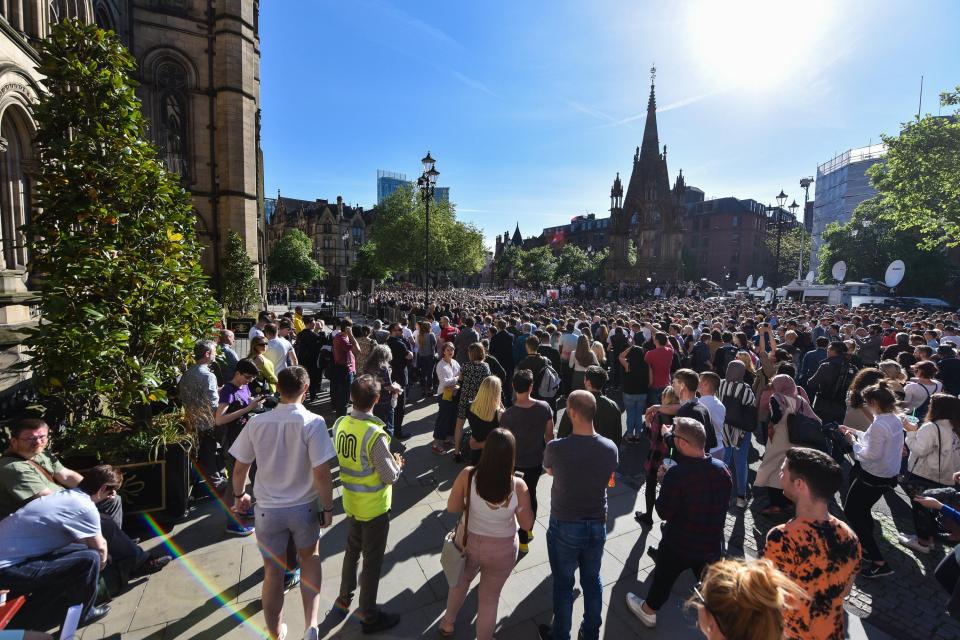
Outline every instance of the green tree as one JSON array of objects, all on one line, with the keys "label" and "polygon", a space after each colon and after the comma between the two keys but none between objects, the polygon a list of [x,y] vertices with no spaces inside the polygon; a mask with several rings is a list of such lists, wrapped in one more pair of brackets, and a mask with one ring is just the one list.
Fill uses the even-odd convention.
[{"label": "green tree", "polygon": [[254,265],[239,234],[234,231],[229,231],[227,238],[226,250],[222,261],[221,268],[222,277],[221,296],[224,305],[228,310],[243,314],[257,307],[261,301],[260,286],[255,274]]},{"label": "green tree", "polygon": [[379,256],[379,251],[376,242],[372,240],[368,240],[360,248],[357,253],[357,258],[351,269],[351,277],[355,279],[370,279],[379,282],[391,277],[392,272],[384,266]]},{"label": "green tree", "polygon": [[511,245],[504,249],[499,259],[495,265],[495,277],[502,282],[507,279],[513,277],[519,278],[519,275],[524,263],[525,253],[521,248]]},{"label": "green tree", "polygon": [[[803,246],[803,264],[801,277],[805,276],[809,269],[809,259],[811,247],[811,236],[802,224],[793,229],[782,228],[779,268],[780,284],[784,286],[796,278],[798,263],[800,259],[801,245]],[[776,260],[776,228],[772,227],[767,233],[765,238],[766,248],[769,253],[769,260],[765,266],[766,280],[772,287],[776,279],[774,272],[774,264]]]},{"label": "green tree", "polygon": [[268,274],[271,282],[287,285],[302,284],[307,284],[326,278],[326,271],[311,257],[312,245],[310,238],[303,232],[298,229],[291,229],[286,232],[272,250],[268,259]]},{"label": "green tree", "polygon": [[70,19],[53,26],[51,36],[40,44],[39,72],[45,77],[44,90],[34,111],[38,126],[36,143],[40,158],[36,174],[36,206],[26,230],[34,275],[41,295],[41,324],[27,338],[30,367],[40,392],[61,400],[71,420],[103,414],[123,423],[145,402],[166,397],[160,386],[172,380],[187,360],[196,340],[209,332],[219,313],[200,264],[202,250],[195,233],[196,218],[189,195],[180,187],[177,177],[166,172],[147,136],[145,122],[131,77],[136,61],[111,33]]},{"label": "green tree", "polygon": [[557,261],[549,247],[542,246],[521,252],[522,261],[518,275],[519,279],[529,284],[537,283],[548,284],[553,283],[557,268]]},{"label": "green tree", "polygon": [[593,266],[590,255],[585,251],[575,244],[567,243],[562,248],[559,255],[556,260],[556,278],[560,283],[577,282],[582,281]]},{"label": "green tree", "polygon": [[588,254],[590,262],[589,267],[584,273],[583,277],[587,282],[600,283],[604,278],[604,272],[606,264],[609,258],[609,247],[603,249],[598,251],[594,251]]},{"label": "green tree", "polygon": [[892,260],[903,259],[906,268],[903,281],[896,289],[911,295],[939,296],[944,294],[951,279],[956,277],[958,269],[941,249],[925,250],[920,247],[920,233],[916,231],[900,231],[885,213],[884,199],[880,195],[863,202],[858,206],[849,222],[843,225],[835,223],[828,225],[823,234],[824,243],[820,251],[819,280],[823,282],[833,282],[831,271],[834,262],[844,260],[847,265],[846,281],[853,281],[871,278],[882,281],[886,268]]},{"label": "green tree", "polygon": [[[956,110],[951,118],[927,115],[904,125],[899,136],[882,135],[882,140],[889,147],[885,158],[867,171],[871,181],[879,193],[883,206],[882,215],[900,231],[917,231],[922,246],[927,249],[946,246],[960,246],[960,144],[960,110]],[[946,106],[960,106],[960,85],[955,91],[941,93],[941,105]]]},{"label": "green tree", "polygon": [[[396,191],[378,205],[376,219],[368,240],[374,242],[377,248],[377,262],[383,271],[396,273],[407,272],[422,274],[425,268],[426,250],[426,213],[424,203],[417,193],[409,189],[403,188]],[[432,201],[430,207],[430,244],[429,251],[431,274],[443,271],[454,271],[467,275],[472,275],[482,270],[485,252],[482,233],[473,226],[457,220],[453,203]]]}]

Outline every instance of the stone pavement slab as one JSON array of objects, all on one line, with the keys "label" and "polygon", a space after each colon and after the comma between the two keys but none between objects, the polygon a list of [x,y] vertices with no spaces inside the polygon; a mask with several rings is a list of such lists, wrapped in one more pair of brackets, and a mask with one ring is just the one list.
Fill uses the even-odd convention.
[{"label": "stone pavement slab", "polygon": [[[105,620],[82,630],[81,639],[146,638],[161,640],[184,638],[265,638],[261,600],[262,562],[254,537],[239,539],[225,535],[223,509],[212,501],[199,504],[194,518],[173,528],[168,541],[155,537],[143,543],[149,549],[166,542],[183,553],[164,571],[134,584],[128,591],[113,600],[111,614]],[[393,515],[379,593],[384,609],[403,614],[400,626],[376,638],[405,639],[437,636],[436,626],[445,608],[447,585],[440,568],[439,554],[443,536],[455,523],[457,517],[444,511],[451,484],[462,466],[429,450],[436,403],[418,401],[408,409],[405,430],[415,434],[407,443],[407,467],[395,489]],[[689,573],[679,580],[667,605],[661,611],[657,629],[647,630],[628,612],[624,600],[627,591],[645,593],[654,564],[645,551],[660,542],[659,523],[646,530],[633,520],[633,511],[643,509],[642,446],[625,445],[621,451],[621,471],[615,488],[610,490],[608,533],[601,570],[604,603],[602,636],[605,640],[669,638],[673,640],[700,638],[693,613],[682,606],[695,579]],[[883,548],[898,574],[886,580],[858,581],[847,604],[849,637],[879,639],[960,638],[960,625],[943,613],[946,596],[932,578],[932,570],[941,554],[921,559],[894,544],[897,527],[909,529],[909,510],[899,509],[893,496],[893,508],[877,512],[884,534]],[[520,558],[500,597],[498,639],[535,639],[537,624],[549,622],[552,614],[552,579],[546,551],[546,534],[552,479],[544,474],[538,486],[539,512],[529,553]],[[338,592],[346,529],[338,498],[334,524],[322,537],[321,637],[350,639],[362,637],[358,620],[327,615]],[[752,504],[747,510],[731,509],[726,523],[730,553],[756,556],[766,530],[777,523],[761,517]],[[299,589],[285,596],[284,616],[291,639],[302,637],[303,623]],[[457,622],[456,638],[475,638],[476,590],[469,595]],[[574,624],[582,617],[583,599],[578,593],[574,603]],[[896,522],[892,512],[908,520]]]}]

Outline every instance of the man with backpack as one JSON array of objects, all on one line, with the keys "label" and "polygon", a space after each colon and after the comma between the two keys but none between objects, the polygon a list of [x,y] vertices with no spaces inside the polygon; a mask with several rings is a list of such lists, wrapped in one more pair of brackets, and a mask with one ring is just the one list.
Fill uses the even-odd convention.
[{"label": "man with backpack", "polygon": [[816,414],[824,422],[842,422],[846,411],[846,394],[849,386],[857,372],[857,367],[846,358],[847,348],[843,342],[830,342],[827,351],[827,358],[818,368],[808,382],[809,391],[814,395],[812,406]]},{"label": "man with backpack", "polygon": [[732,332],[724,331],[721,336],[722,344],[716,351],[714,356],[713,371],[719,375],[724,377],[728,363],[737,358],[737,348],[732,344],[733,340]]},{"label": "man with backpack", "polygon": [[548,358],[539,353],[540,341],[536,336],[528,336],[525,341],[526,357],[518,363],[516,370],[529,369],[533,374],[532,398],[542,400],[548,403],[555,414],[556,410],[556,400],[559,390],[560,377]]}]

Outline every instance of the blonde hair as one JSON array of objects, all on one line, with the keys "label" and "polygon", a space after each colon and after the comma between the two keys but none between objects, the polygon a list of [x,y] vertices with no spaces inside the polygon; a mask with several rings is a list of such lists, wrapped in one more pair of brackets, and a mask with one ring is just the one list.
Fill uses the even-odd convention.
[{"label": "blonde hair", "polygon": [[893,360],[884,360],[879,363],[878,367],[887,379],[902,384],[906,383],[907,377],[899,363]]},{"label": "blonde hair", "polygon": [[470,406],[470,411],[476,416],[484,421],[489,421],[493,419],[496,412],[502,407],[501,402],[501,395],[502,387],[500,379],[492,375],[486,377],[481,383],[476,396]]},{"label": "blonde hair", "polygon": [[680,404],[680,399],[674,391],[673,388],[668,386],[663,391],[661,395],[661,404],[665,405],[674,404]]},{"label": "blonde hair", "polygon": [[715,620],[724,637],[742,640],[778,640],[782,637],[784,624],[783,613],[786,608],[795,607],[808,598],[804,591],[766,559],[753,560],[731,559],[717,562],[709,566],[704,573],[700,587],[701,603],[695,598],[687,602],[688,606],[704,607]]},{"label": "blonde hair", "polygon": [[755,367],[749,353],[744,351],[741,351],[736,354],[736,358],[740,361],[744,363],[747,371],[751,373],[755,373]]}]

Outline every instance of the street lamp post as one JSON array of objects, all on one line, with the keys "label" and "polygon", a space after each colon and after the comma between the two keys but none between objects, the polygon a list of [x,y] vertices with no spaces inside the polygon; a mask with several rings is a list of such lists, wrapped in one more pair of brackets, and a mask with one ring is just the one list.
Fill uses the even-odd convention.
[{"label": "street lamp post", "polygon": [[781,192],[775,197],[778,205],[776,209],[773,209],[773,214],[775,218],[777,234],[776,239],[774,278],[773,296],[770,308],[775,309],[777,305],[777,300],[778,290],[780,286],[780,265],[782,232],[782,213],[783,207],[788,197],[782,189]]},{"label": "street lamp post", "polygon": [[[797,210],[799,206],[794,199],[789,207],[788,207],[795,220],[797,219]],[[799,281],[802,276],[801,272],[802,268],[802,248],[800,252],[800,257],[798,261],[798,271],[797,280]],[[802,225],[798,225],[798,229],[800,229]],[[802,240],[802,229],[801,231],[801,242]]]},{"label": "street lamp post", "polygon": [[422,160],[424,170],[417,183],[424,201],[425,207],[425,258],[424,281],[425,292],[424,307],[424,316],[429,312],[429,280],[430,264],[429,260],[430,238],[430,227],[429,216],[430,202],[433,197],[436,183],[439,173],[435,168],[435,161],[429,152]]},{"label": "street lamp post", "polygon": [[[809,199],[809,187],[816,181],[811,177],[805,177],[800,180],[800,185],[804,190],[805,195],[804,198],[804,223],[805,221]],[[800,267],[798,274],[802,269],[803,256],[804,252],[805,238],[804,229],[802,229],[801,232]],[[802,272],[798,277],[802,277]]]}]

